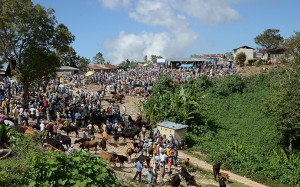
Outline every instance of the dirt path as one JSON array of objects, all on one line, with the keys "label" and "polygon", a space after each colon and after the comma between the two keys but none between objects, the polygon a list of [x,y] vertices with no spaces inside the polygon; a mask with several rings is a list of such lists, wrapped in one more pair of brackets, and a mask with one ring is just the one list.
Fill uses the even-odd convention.
[{"label": "dirt path", "polygon": [[[135,172],[135,168],[134,163],[124,163],[125,168],[122,169],[118,168],[114,168],[120,181],[131,186],[147,186],[145,185],[136,183],[131,180]],[[120,110],[125,104],[126,108],[126,113],[131,115],[135,120],[136,115],[136,111],[139,111],[136,104],[143,99],[140,97],[126,96],[125,100],[120,106]],[[221,170],[229,174],[230,178],[230,181],[236,181],[235,182],[243,184],[243,186],[258,187],[268,187],[264,185],[251,180],[245,177],[240,176],[233,173],[229,171]],[[212,165],[209,164],[191,155],[186,154],[182,151],[179,151],[179,158],[185,159],[186,158],[190,158],[190,162],[195,165],[204,170],[208,171],[212,173]],[[117,145],[115,144],[108,144],[108,150],[111,152],[115,152],[119,154],[125,154],[125,150],[129,147],[133,147],[129,140],[124,144],[122,137],[119,142],[122,143]],[[206,185],[211,186],[218,186],[217,182],[211,179],[200,178],[200,176],[195,176],[198,184],[206,186]],[[98,87],[94,85],[89,85],[86,90],[90,91],[94,91],[98,90]],[[103,106],[105,109],[108,105],[107,101],[103,102]],[[102,139],[101,135],[96,134],[96,139]],[[72,143],[75,139],[75,137],[70,136],[72,137]],[[231,184],[227,184],[228,187],[232,186]],[[80,137],[82,137],[82,132],[80,132]],[[110,97],[109,95],[105,97]],[[78,148],[78,145],[75,146]]]},{"label": "dirt path", "polygon": [[[264,185],[251,180],[245,177],[240,176],[233,173],[229,171],[225,170],[220,170],[227,173],[228,173],[230,177],[230,180],[233,180],[246,185],[253,187],[268,187]],[[204,169],[205,170],[212,172],[212,170],[213,166],[204,161],[200,160],[199,159],[187,154],[182,151],[179,151],[179,157],[182,158],[190,158],[190,162],[195,165],[199,167]]]}]

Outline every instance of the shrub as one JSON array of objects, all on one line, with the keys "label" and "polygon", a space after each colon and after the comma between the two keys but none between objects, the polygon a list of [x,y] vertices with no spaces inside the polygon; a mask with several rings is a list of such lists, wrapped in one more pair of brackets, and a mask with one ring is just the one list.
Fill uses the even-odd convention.
[{"label": "shrub", "polygon": [[235,59],[236,63],[240,66],[244,66],[247,56],[246,55],[244,52],[239,52],[235,57]]},{"label": "shrub", "polygon": [[255,63],[256,60],[254,59],[249,59],[248,61],[248,65],[251,66]]},{"label": "shrub", "polygon": [[110,187],[117,186],[121,186],[116,179],[113,174],[112,170],[107,168],[105,162],[102,158],[98,158],[89,153],[81,153],[75,152],[74,154],[70,155],[60,152],[47,152],[43,155],[39,155],[34,158],[33,161],[30,173],[30,186],[76,186],[80,187],[91,186],[105,186]]}]

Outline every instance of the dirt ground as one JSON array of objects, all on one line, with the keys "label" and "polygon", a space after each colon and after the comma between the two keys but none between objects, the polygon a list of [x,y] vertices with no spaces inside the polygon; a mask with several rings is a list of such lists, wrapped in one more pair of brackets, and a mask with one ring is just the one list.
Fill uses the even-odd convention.
[{"label": "dirt ground", "polygon": [[[146,177],[142,177],[143,180],[142,183],[138,183],[138,181],[133,181],[132,179],[136,171],[134,162],[124,163],[124,168],[120,168],[117,162],[117,167],[111,166],[114,170],[119,180],[124,184],[128,186],[137,186],[142,187],[146,186]],[[232,187],[242,187],[246,186],[261,187],[266,187],[263,185],[255,182],[245,177],[239,176],[232,173],[228,171],[223,171],[229,173],[231,183],[227,183],[227,186]],[[120,109],[122,112],[122,107],[125,105],[127,111],[126,113],[131,115],[133,119],[136,119],[136,114],[138,110],[137,103],[145,98],[133,96],[126,96],[125,101],[120,105]],[[133,147],[132,141],[127,139],[125,143],[121,137],[119,143],[115,143],[112,137],[110,142],[107,146],[108,152],[114,152],[125,156],[125,150],[130,147]],[[197,171],[191,174],[195,176],[197,186],[219,186],[219,184],[213,179],[213,175],[200,174]],[[191,164],[197,167],[207,171],[212,172],[212,165],[205,162],[183,152],[184,151],[179,151],[179,158],[184,159],[189,157]],[[100,88],[96,85],[88,85],[84,90],[91,91],[96,91]],[[99,133],[95,133],[95,138],[100,141],[102,137]],[[109,104],[105,100],[102,104],[105,110]],[[70,134],[73,143],[76,138],[74,134]],[[179,171],[180,168],[173,168],[173,174]],[[74,144],[75,150],[79,150],[78,144]],[[81,130],[79,133],[79,137],[83,137],[83,133]],[[181,182],[181,186],[187,186],[185,182]],[[165,181],[167,181],[169,177],[166,174]],[[143,176],[146,172],[146,169],[143,169]],[[135,158],[135,154],[133,154],[131,158]],[[106,95],[106,98],[110,97],[110,95]],[[93,148],[90,152],[94,153]],[[156,186],[161,186],[160,184]],[[61,134],[65,134],[64,132]]]}]

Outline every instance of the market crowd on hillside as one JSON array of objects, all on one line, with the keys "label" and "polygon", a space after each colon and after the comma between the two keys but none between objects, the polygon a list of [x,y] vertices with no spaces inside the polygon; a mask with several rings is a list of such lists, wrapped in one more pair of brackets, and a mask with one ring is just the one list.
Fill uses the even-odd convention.
[{"label": "market crowd on hillside", "polygon": [[[146,92],[151,92],[152,86],[159,78],[163,74],[169,75],[175,82],[181,83],[205,75],[210,77],[215,76],[221,77],[235,73],[231,66],[212,65],[204,64],[202,68],[184,69],[168,69],[160,67],[153,68],[147,67],[138,68],[109,72],[95,73],[89,76],[82,75],[62,76],[55,79],[45,84],[31,92],[28,101],[28,105],[24,106],[21,99],[23,89],[21,84],[14,80],[9,78],[4,78],[3,83],[0,87],[0,101],[3,114],[7,115],[11,122],[6,124],[10,126],[29,126],[34,127],[42,132],[45,131],[50,137],[61,135],[58,119],[62,119],[65,126],[75,126],[87,129],[87,135],[84,131],[82,138],[87,138],[94,139],[94,134],[99,132],[94,124],[113,137],[119,136],[127,130],[134,129],[137,121],[132,120],[126,110],[125,105],[121,110],[117,103],[112,103],[106,108],[103,107],[104,98],[110,96],[105,92],[107,86],[111,86],[114,94],[132,95],[137,87],[141,88]],[[145,124],[141,123],[138,130],[139,142],[133,142],[135,150],[134,151],[143,155],[148,155],[150,159],[145,159],[148,168],[152,167],[154,170],[147,170],[147,178],[150,186],[155,180],[159,179],[159,182],[164,183],[165,167],[167,167],[168,174],[171,175],[173,165],[177,165],[178,157],[178,149],[183,148],[184,143],[174,139],[172,135],[161,134],[157,128],[146,128]],[[140,158],[136,164],[136,174],[134,178],[139,177],[139,181],[141,181],[142,170],[144,166]],[[87,84],[95,84],[99,85],[99,90],[95,91],[86,91]],[[72,154],[74,150],[73,145],[68,148],[67,153]],[[137,111],[137,119],[142,119],[141,111]],[[101,148],[107,150],[106,146]],[[79,151],[86,151],[82,149]]]}]

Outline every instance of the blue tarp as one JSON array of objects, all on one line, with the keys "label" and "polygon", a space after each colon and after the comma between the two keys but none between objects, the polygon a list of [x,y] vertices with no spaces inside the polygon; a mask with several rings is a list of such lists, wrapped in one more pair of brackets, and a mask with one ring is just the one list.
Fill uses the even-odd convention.
[{"label": "blue tarp", "polygon": [[181,64],[181,66],[179,67],[188,68],[193,67],[193,64]]}]

